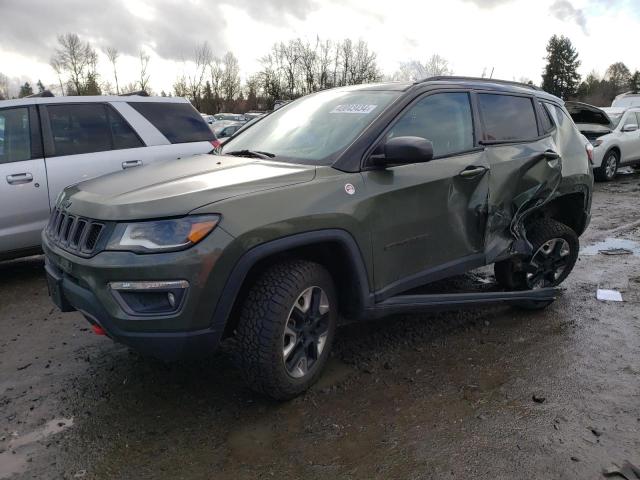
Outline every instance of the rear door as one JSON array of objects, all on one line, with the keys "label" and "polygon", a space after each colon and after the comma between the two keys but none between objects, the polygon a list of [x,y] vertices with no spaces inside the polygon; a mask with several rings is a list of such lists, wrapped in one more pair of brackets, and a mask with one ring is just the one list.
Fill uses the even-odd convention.
[{"label": "rear door", "polygon": [[477,97],[483,128],[483,141],[491,171],[488,207],[488,217],[485,252],[487,265],[510,255],[510,249],[518,233],[514,230],[522,213],[537,200],[544,199],[551,194],[562,178],[562,159],[554,138],[551,133],[552,127],[549,117],[545,117],[546,129],[539,117],[543,109],[532,96],[512,93],[478,92]]},{"label": "rear door", "polygon": [[0,109],[0,256],[9,256],[7,252],[40,246],[40,233],[47,221],[49,214],[49,205],[45,165],[42,156],[42,146],[36,109],[32,106]]},{"label": "rear door", "polygon": [[101,103],[77,103],[75,104],[50,104],[41,107],[44,128],[45,154],[51,203],[53,204],[57,196],[66,186],[109,173],[144,165],[146,158],[145,145],[136,133],[120,114],[107,104]]}]

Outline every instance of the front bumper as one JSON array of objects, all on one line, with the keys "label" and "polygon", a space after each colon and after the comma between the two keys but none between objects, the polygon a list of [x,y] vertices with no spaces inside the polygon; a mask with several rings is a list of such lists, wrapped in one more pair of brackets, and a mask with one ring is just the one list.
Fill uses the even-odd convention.
[{"label": "front bumper", "polygon": [[[129,252],[102,252],[91,258],[81,258],[58,248],[43,233],[43,246],[48,285],[52,299],[62,311],[79,311],[93,324],[101,326],[113,340],[127,345],[144,354],[165,360],[173,360],[187,356],[197,356],[212,352],[217,348],[224,331],[224,323],[213,323],[213,316],[219,296],[227,276],[225,262],[220,260],[221,254],[233,238],[221,229],[217,229],[204,240],[193,248],[179,252],[140,255]],[[167,315],[138,315],[127,312],[109,287],[109,282],[140,281],[186,280],[190,283],[184,300],[177,312]]]}]

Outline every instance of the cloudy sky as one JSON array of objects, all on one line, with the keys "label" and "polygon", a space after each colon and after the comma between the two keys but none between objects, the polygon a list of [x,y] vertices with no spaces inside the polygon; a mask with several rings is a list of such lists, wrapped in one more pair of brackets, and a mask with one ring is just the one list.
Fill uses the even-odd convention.
[{"label": "cloudy sky", "polygon": [[[583,76],[594,69],[602,73],[613,62],[624,61],[631,70],[640,69],[640,0],[208,0],[0,0],[0,72],[23,81],[41,79],[46,84],[55,84],[56,78],[48,62],[56,46],[56,35],[73,31],[92,43],[97,51],[113,45],[123,53],[119,66],[120,84],[135,81],[138,67],[136,55],[141,48],[150,53],[151,84],[155,91],[170,90],[178,73],[189,68],[188,62],[196,45],[207,39],[215,54],[222,56],[229,49],[239,58],[243,77],[259,69],[260,59],[274,42],[300,37],[312,40],[317,36],[333,39],[349,38],[366,40],[378,56],[379,64],[385,73],[392,74],[401,62],[413,59],[425,60],[435,52],[448,59],[455,74],[477,76],[495,69],[493,77],[505,79],[528,78],[539,84],[547,40],[554,33],[569,36],[581,55]],[[101,52],[99,67],[103,79],[112,81],[106,57]]]}]

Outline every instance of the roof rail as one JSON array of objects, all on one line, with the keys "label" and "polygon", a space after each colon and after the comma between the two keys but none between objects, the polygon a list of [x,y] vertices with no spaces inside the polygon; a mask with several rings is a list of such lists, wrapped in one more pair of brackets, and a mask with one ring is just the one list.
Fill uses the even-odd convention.
[{"label": "roof rail", "polygon": [[516,86],[532,89],[538,91],[543,91],[543,89],[537,86],[529,84],[513,81],[495,79],[487,78],[471,77],[461,76],[433,76],[414,82],[417,84],[426,82],[431,81],[443,81],[447,80],[462,81],[479,81],[488,83],[492,83]]},{"label": "roof rail", "polygon": [[54,94],[49,90],[43,90],[43,91],[26,96],[25,98],[30,98],[49,97],[54,97]]},{"label": "roof rail", "polygon": [[119,96],[140,96],[147,97],[150,95],[144,90],[139,90],[141,91],[137,91],[119,94]]}]

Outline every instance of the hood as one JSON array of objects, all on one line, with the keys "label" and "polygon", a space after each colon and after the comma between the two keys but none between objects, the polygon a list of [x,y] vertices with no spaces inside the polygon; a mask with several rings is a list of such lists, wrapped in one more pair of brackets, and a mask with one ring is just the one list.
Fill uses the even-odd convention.
[{"label": "hood", "polygon": [[184,215],[199,207],[233,197],[310,181],[315,177],[315,167],[261,160],[205,154],[176,160],[170,160],[107,175],[68,187],[63,193],[64,199],[71,202],[68,212],[100,220],[134,220]]},{"label": "hood", "polygon": [[611,129],[612,123],[611,119],[605,111],[597,107],[585,103],[575,102],[566,102],[565,107],[578,127],[582,130],[582,125],[588,125],[599,126],[600,130],[603,127]]}]

